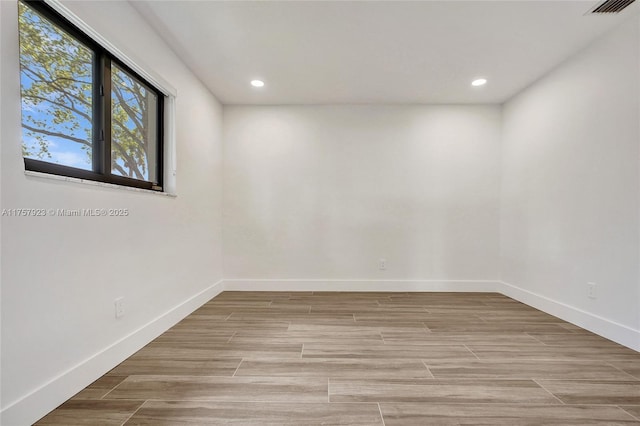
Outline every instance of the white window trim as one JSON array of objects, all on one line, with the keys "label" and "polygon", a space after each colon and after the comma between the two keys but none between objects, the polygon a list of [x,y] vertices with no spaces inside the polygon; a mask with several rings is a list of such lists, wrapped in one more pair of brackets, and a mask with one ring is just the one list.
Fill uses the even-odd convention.
[{"label": "white window trim", "polygon": [[58,0],[45,0],[45,3],[52,7],[57,12],[81,30],[88,36],[134,71],[153,85],[167,97],[176,96],[177,92],[174,87],[161,77],[155,73],[151,72],[149,67],[144,66],[140,61],[133,58],[130,54],[126,54],[120,49],[114,45],[72,12]]}]

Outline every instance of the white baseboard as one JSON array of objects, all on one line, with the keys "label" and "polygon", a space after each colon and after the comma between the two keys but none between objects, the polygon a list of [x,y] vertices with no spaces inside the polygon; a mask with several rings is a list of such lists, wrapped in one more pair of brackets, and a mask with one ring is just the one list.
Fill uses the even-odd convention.
[{"label": "white baseboard", "polygon": [[0,414],[0,424],[7,426],[19,426],[32,424],[82,389],[97,379],[147,344],[212,298],[216,296],[224,290],[224,284],[221,280],[190,298],[104,349],[51,380],[12,404],[4,408]]},{"label": "white baseboard", "polygon": [[500,282],[497,291],[507,296],[540,310],[583,328],[608,339],[640,352],[640,331],[588,312],[580,309],[529,291],[505,282]]},{"label": "white baseboard", "polygon": [[226,291],[337,291],[360,292],[376,291],[385,292],[496,292],[501,285],[500,281],[486,280],[364,280],[304,279],[224,279],[224,286]]}]

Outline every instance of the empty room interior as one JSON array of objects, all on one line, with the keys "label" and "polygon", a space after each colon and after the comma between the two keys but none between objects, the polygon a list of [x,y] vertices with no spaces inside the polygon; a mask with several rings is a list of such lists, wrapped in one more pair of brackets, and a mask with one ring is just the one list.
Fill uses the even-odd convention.
[{"label": "empty room interior", "polygon": [[0,401],[2,425],[152,425],[213,424],[296,425],[535,425],[640,424],[640,3],[634,0],[474,1],[141,1],[1,0],[0,5],[0,276],[1,318]]}]

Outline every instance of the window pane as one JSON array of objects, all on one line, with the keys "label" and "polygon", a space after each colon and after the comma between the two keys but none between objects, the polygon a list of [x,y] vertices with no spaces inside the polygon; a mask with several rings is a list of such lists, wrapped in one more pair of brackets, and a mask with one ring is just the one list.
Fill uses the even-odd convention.
[{"label": "window pane", "polygon": [[93,52],[61,29],[23,3],[19,3],[19,9],[22,124],[23,156],[30,158],[82,169],[92,170],[92,72]]},{"label": "window pane", "polygon": [[111,172],[114,174],[157,183],[157,95],[136,79],[112,63],[112,90],[111,94],[112,102],[112,110],[111,133],[112,140],[111,159]]}]

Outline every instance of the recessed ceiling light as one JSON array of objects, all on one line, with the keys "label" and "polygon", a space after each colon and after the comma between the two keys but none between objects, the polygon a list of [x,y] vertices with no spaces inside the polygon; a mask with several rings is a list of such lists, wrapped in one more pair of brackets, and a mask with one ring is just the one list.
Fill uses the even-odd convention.
[{"label": "recessed ceiling light", "polygon": [[476,87],[485,85],[487,83],[487,79],[483,78],[479,78],[472,81],[471,85]]},{"label": "recessed ceiling light", "polygon": [[262,87],[266,84],[263,81],[259,80],[252,80],[251,83],[252,86],[255,87]]}]

